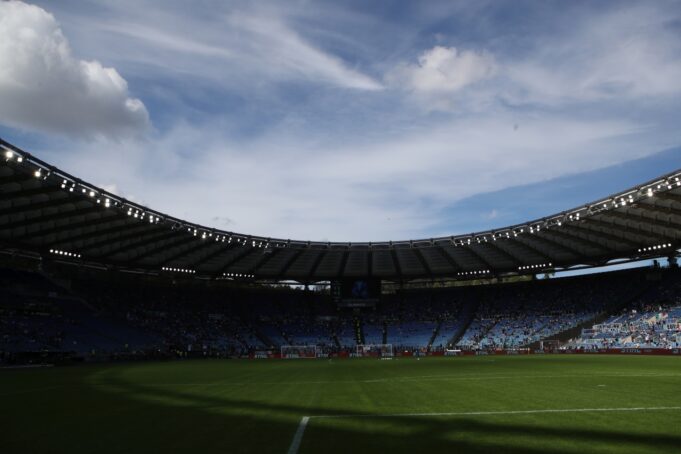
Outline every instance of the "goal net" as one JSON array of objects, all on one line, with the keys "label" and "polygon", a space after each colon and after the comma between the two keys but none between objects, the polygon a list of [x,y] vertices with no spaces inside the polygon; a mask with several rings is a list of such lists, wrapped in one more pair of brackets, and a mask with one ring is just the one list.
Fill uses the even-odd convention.
[{"label": "goal net", "polygon": [[557,340],[546,339],[541,341],[540,342],[540,350],[549,351],[554,351],[558,350],[561,344],[561,342]]},{"label": "goal net", "polygon": [[358,344],[356,352],[358,357],[393,357],[393,344]]},{"label": "goal net", "polygon": [[317,358],[317,346],[313,345],[310,346],[306,345],[299,346],[291,345],[285,345],[281,347],[281,357],[286,359],[309,358]]}]

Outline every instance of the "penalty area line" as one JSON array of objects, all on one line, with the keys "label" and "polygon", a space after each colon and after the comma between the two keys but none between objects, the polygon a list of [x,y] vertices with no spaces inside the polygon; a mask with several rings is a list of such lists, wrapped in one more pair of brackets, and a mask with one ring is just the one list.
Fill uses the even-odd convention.
[{"label": "penalty area line", "polygon": [[560,413],[578,413],[601,412],[634,412],[657,411],[676,411],[681,410],[681,406],[660,406],[656,407],[625,407],[601,408],[548,409],[526,410],[494,411],[443,412],[417,413],[372,414],[356,414],[303,416],[300,421],[288,451],[288,454],[297,454],[303,438],[306,427],[311,419],[370,418],[389,418],[414,417],[468,416],[507,415],[541,414]]},{"label": "penalty area line", "polygon": [[301,419],[295,434],[288,451],[288,454],[297,454],[307,425],[309,421],[310,417],[309,416],[305,416],[301,418]]}]

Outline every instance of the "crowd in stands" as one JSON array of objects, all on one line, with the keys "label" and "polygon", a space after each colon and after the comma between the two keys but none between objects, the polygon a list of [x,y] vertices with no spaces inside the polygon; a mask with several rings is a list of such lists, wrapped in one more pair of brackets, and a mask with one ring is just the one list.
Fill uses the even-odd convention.
[{"label": "crowd in stands", "polygon": [[[70,352],[85,358],[107,358],[129,355],[242,356],[261,351],[277,351],[284,345],[315,345],[320,352],[355,352],[358,344],[391,344],[395,351],[423,352],[450,349],[512,349],[524,347],[587,323],[591,326],[569,344],[570,348],[645,347],[673,348],[681,346],[681,273],[677,270],[657,271],[661,278],[651,280],[647,270],[624,271],[577,277],[505,284],[451,287],[438,289],[405,290],[386,296],[373,307],[359,310],[336,307],[327,294],[298,289],[237,286],[219,283],[164,281],[152,278],[72,277],[60,280],[44,273],[2,269],[0,278],[0,359],[21,352]],[[615,310],[619,315],[605,317]]]},{"label": "crowd in stands", "polygon": [[622,309],[620,314],[610,316],[589,328],[583,329],[581,335],[567,343],[565,348],[572,348],[588,350],[614,348],[662,348],[666,349],[681,348],[681,280],[676,273],[670,273],[662,277],[658,285],[652,286],[638,297],[632,300]]},{"label": "crowd in stands", "polygon": [[640,273],[623,272],[514,284],[510,293],[508,287],[498,286],[485,289],[480,294],[480,303],[475,317],[468,329],[457,343],[457,347],[472,349],[495,349],[500,348],[511,349],[529,345],[579,325],[594,318],[615,302],[624,300],[641,286]]}]

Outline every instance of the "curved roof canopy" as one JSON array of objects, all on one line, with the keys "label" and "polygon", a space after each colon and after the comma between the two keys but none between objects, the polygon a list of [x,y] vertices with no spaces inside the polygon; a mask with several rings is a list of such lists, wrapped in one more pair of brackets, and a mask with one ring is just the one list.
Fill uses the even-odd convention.
[{"label": "curved roof canopy", "polygon": [[155,273],[178,273],[201,277],[311,282],[344,278],[369,277],[391,280],[448,277],[467,279],[565,269],[581,266],[600,266],[617,259],[632,260],[664,256],[675,253],[681,233],[681,169],[621,192],[582,206],[521,224],[469,234],[419,240],[361,243],[312,242],[260,237],[210,228],[181,220],[126,200],[68,174],[0,139],[0,241],[3,249],[29,251],[57,260],[109,266]]}]

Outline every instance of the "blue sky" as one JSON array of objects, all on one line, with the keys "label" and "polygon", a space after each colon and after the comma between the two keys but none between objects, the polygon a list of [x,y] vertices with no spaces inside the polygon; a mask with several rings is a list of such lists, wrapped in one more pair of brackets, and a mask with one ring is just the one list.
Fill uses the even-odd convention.
[{"label": "blue sky", "polygon": [[189,220],[237,232],[310,240],[359,241],[396,240],[463,233],[519,222],[581,204],[681,167],[681,2],[534,1],[422,2],[268,2],[104,0],[88,1],[0,2],[0,136],[71,172],[130,199]]}]

